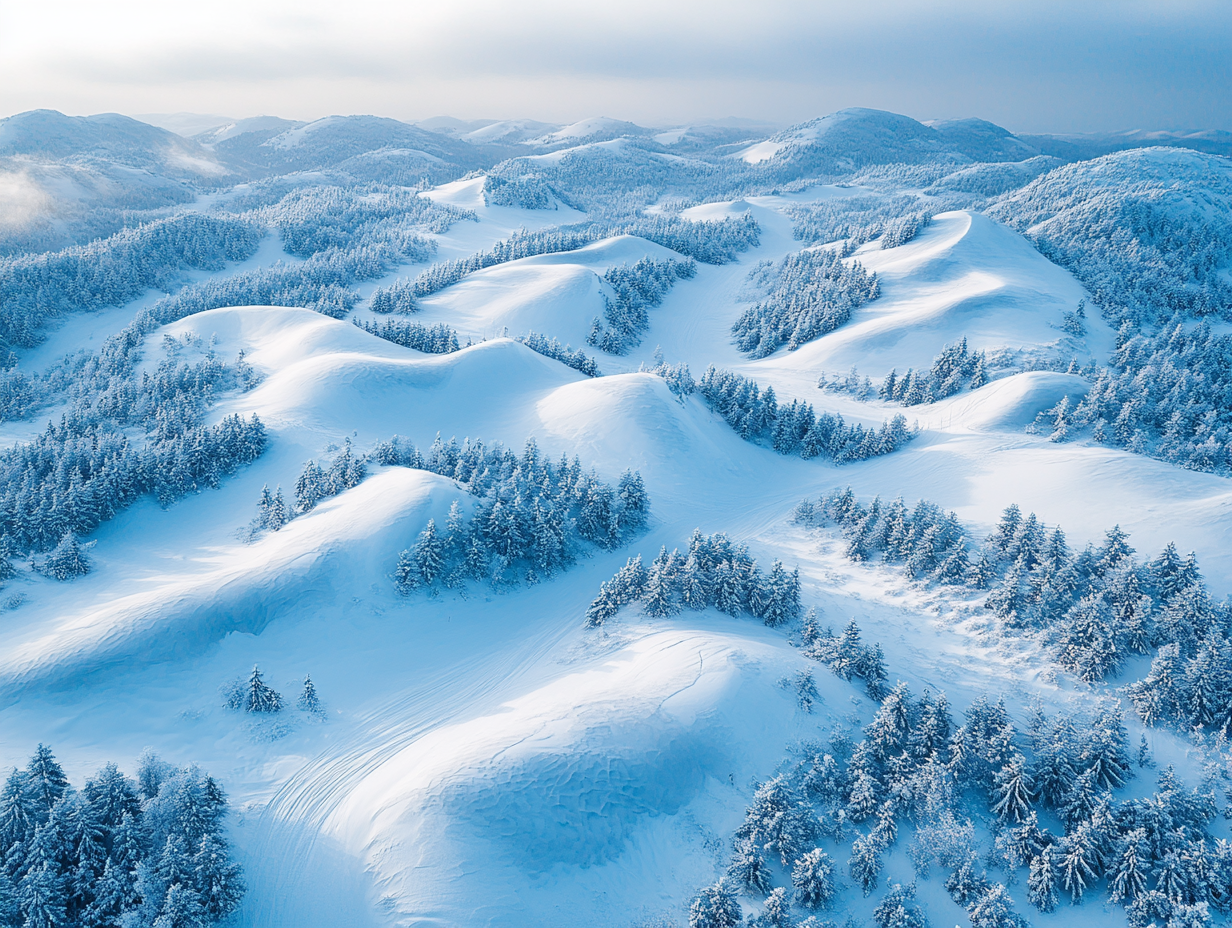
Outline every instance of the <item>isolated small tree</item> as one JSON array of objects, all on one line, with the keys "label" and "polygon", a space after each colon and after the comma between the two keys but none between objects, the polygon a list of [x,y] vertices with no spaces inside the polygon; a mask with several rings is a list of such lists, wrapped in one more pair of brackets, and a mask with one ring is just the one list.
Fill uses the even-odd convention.
[{"label": "isolated small tree", "polygon": [[243,707],[247,712],[272,713],[280,711],[283,707],[282,697],[270,687],[264,683],[258,666],[254,666],[248,685],[246,697]]},{"label": "isolated small tree", "polygon": [[316,714],[321,711],[321,705],[314,685],[309,675],[306,675],[302,692],[299,697],[297,703],[299,709],[311,713]]}]

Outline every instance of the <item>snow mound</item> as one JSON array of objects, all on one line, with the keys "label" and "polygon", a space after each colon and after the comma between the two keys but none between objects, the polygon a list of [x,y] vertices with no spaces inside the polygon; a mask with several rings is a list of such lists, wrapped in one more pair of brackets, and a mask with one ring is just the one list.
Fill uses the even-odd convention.
[{"label": "snow mound", "polygon": [[[78,581],[71,590],[53,590],[40,609],[31,603],[24,626],[6,631],[0,664],[0,692],[29,692],[34,686],[72,686],[83,676],[126,665],[147,666],[161,661],[192,659],[233,632],[260,633],[271,620],[293,619],[306,597],[325,603],[344,592],[332,579],[343,575],[360,588],[387,583],[390,555],[411,540],[430,516],[443,521],[451,502],[466,495],[452,481],[424,471],[394,468],[370,478],[250,545],[234,541],[224,546],[197,550],[191,559],[163,551],[151,576],[118,584],[104,569]],[[142,523],[153,529],[158,521],[153,512],[129,512],[111,528],[110,534],[127,529],[140,537]]]},{"label": "snow mound", "polygon": [[855,169],[867,164],[937,160],[970,160],[948,148],[937,132],[909,117],[873,109],[850,108],[788,128],[764,141],[738,151],[731,156],[752,164],[772,162],[804,171],[814,170],[832,172]]},{"label": "snow mound", "polygon": [[[749,633],[721,628],[678,627],[646,635],[607,655],[590,657],[480,715],[433,729],[380,761],[371,773],[348,785],[347,796],[327,819],[326,833],[369,862],[402,918],[447,924],[566,925],[610,917],[614,897],[626,913],[661,904],[664,893],[683,895],[711,865],[700,839],[716,814],[713,800],[756,773],[788,740],[817,726],[797,709],[777,681],[803,664],[803,659]],[[670,849],[675,851],[672,867],[655,866],[655,858]],[[559,908],[562,890],[575,901],[568,911]]]},{"label": "snow mound", "polygon": [[516,338],[532,331],[553,337],[602,358],[601,354],[585,345],[593,320],[604,312],[603,295],[613,296],[610,289],[600,278],[606,269],[621,264],[632,264],[647,256],[657,260],[680,259],[676,252],[636,236],[619,235],[567,253],[534,256],[479,271],[439,293],[423,300],[419,317],[425,322],[445,322],[458,331],[461,337],[478,339],[496,337],[505,332]]},{"label": "snow mound", "polygon": [[1090,383],[1080,376],[1046,371],[1022,372],[996,380],[980,389],[910,412],[919,412],[922,425],[942,424],[951,429],[970,429],[976,431],[1021,431],[1036,419],[1037,414],[1053,407],[1065,397],[1069,397],[1072,404],[1077,404],[1089,390]]},{"label": "snow mound", "polygon": [[873,244],[853,257],[880,276],[881,297],[857,309],[846,326],[768,362],[768,366],[812,370],[845,371],[855,364],[869,376],[880,377],[892,370],[927,369],[940,349],[965,337],[971,350],[1041,353],[1067,358],[1105,357],[1114,335],[1093,310],[1087,317],[1088,334],[1084,340],[1070,339],[1060,328],[1064,311],[1072,311],[1087,294],[1071,274],[1042,257],[1024,238],[983,215],[965,211],[938,214],[923,233],[906,245],[881,251]]},{"label": "snow mound", "polygon": [[551,146],[564,144],[576,145],[582,142],[607,140],[627,136],[642,136],[647,134],[647,130],[633,123],[606,117],[590,117],[529,140],[528,144]]}]

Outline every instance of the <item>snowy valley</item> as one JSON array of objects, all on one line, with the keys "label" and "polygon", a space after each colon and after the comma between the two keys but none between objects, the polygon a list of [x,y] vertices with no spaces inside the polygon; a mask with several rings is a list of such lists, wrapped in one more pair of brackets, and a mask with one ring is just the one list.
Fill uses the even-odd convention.
[{"label": "snowy valley", "polygon": [[648,128],[617,120],[404,123],[370,116],[152,123],[35,111],[0,120],[0,836],[0,926],[539,926],[897,928],[1092,924],[1197,928],[1227,922],[1232,891],[1232,163],[1220,139],[1018,136],[980,119],[928,124],[879,110],[849,109],[782,130],[706,125]]}]

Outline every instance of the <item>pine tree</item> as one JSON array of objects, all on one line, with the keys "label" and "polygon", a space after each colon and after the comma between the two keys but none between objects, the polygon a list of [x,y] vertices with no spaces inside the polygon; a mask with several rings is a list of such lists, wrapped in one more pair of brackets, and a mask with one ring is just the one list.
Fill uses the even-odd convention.
[{"label": "pine tree", "polygon": [[741,908],[734,894],[733,894],[722,881],[711,886],[703,888],[694,899],[690,907],[689,918],[689,928],[737,928],[743,920]]},{"label": "pine tree", "polygon": [[398,566],[394,568],[394,585],[404,597],[419,585],[419,569],[415,562],[415,553],[408,547],[398,557]]},{"label": "pine tree", "polygon": [[425,528],[419,536],[414,547],[412,556],[415,570],[419,582],[431,588],[440,579],[444,569],[443,550],[444,545],[437,533],[434,519],[429,519]]},{"label": "pine tree", "polygon": [[245,891],[245,887],[240,866],[231,860],[229,849],[223,839],[215,832],[202,837],[201,842],[193,858],[193,883],[199,892],[199,897],[206,919],[212,923],[222,920],[237,909]]},{"label": "pine tree", "polygon": [[59,581],[67,581],[90,572],[90,565],[74,533],[70,530],[64,533],[55,549],[37,563],[37,569],[46,576]]},{"label": "pine tree", "polygon": [[773,890],[768,895],[761,914],[756,920],[756,928],[792,928],[792,921],[790,915],[790,906],[785,889],[780,887]]},{"label": "pine tree", "polygon": [[861,889],[864,895],[868,896],[876,885],[881,868],[880,852],[876,841],[870,836],[862,836],[853,841],[852,854],[848,864],[850,876]]},{"label": "pine tree", "polygon": [[1012,908],[1012,901],[1002,883],[994,883],[970,905],[968,913],[973,928],[1013,928],[1020,923]]},{"label": "pine tree", "polygon": [[263,682],[262,675],[258,667],[254,665],[249,681],[243,707],[247,712],[270,713],[279,712],[282,708],[282,699],[280,695]]},{"label": "pine tree", "polygon": [[1050,845],[1044,847],[1031,862],[1028,883],[1028,901],[1040,911],[1046,913],[1052,912],[1056,907],[1058,901],[1057,894],[1057,876],[1053,856],[1053,849]]},{"label": "pine tree", "polygon": [[1131,902],[1146,890],[1147,880],[1151,865],[1150,854],[1146,839],[1146,832],[1142,829],[1135,829],[1127,834],[1120,843],[1118,852],[1109,875],[1109,899],[1114,902]]},{"label": "pine tree", "polygon": [[1076,830],[1061,841],[1060,848],[1060,867],[1063,887],[1069,892],[1074,903],[1080,902],[1087,888],[1098,879],[1098,849],[1088,825],[1084,821]]},{"label": "pine tree", "polygon": [[40,743],[28,764],[25,773],[26,786],[39,811],[40,820],[45,820],[52,808],[65,794],[69,787],[69,783],[61,767],[48,747]]},{"label": "pine tree", "polygon": [[833,862],[827,854],[818,847],[798,857],[793,867],[791,877],[797,904],[809,909],[815,909],[827,907],[835,895]]},{"label": "pine tree", "polygon": [[316,691],[315,686],[311,680],[310,675],[306,675],[303,688],[297,702],[298,708],[302,711],[308,712],[314,714],[319,714],[322,708]]},{"label": "pine tree", "polygon": [[736,841],[733,856],[727,870],[727,877],[746,891],[764,894],[770,891],[773,879],[772,874],[761,851],[751,839],[743,838]]},{"label": "pine tree", "polygon": [[672,597],[672,585],[666,566],[657,562],[648,573],[642,599],[646,614],[652,617],[664,617],[672,614],[677,611],[677,607]]},{"label": "pine tree", "polygon": [[26,842],[32,835],[39,816],[38,810],[31,801],[25,776],[15,767],[9,774],[0,793],[0,847],[6,850],[20,843]]},{"label": "pine tree", "polygon": [[1017,823],[1023,823],[1035,798],[1033,780],[1027,771],[1025,758],[1020,755],[1015,755],[995,774],[994,801],[992,810],[1003,822],[1008,820]]},{"label": "pine tree", "polygon": [[915,903],[915,888],[912,884],[905,887],[900,884],[892,883],[889,890],[873,911],[873,921],[880,928],[925,928],[927,922],[920,908]]},{"label": "pine tree", "polygon": [[20,890],[21,908],[25,916],[24,928],[62,928],[67,918],[67,900],[63,882],[56,871],[55,863],[44,861],[38,868],[30,871],[21,881]]},{"label": "pine tree", "polygon": [[601,626],[609,619],[616,615],[619,609],[619,604],[608,583],[603,583],[600,587],[599,594],[586,610],[586,628],[596,628]]},{"label": "pine tree", "polygon": [[0,928],[20,928],[22,917],[19,894],[4,867],[0,865]]},{"label": "pine tree", "polygon": [[190,885],[174,883],[169,886],[159,914],[153,923],[152,928],[201,928],[206,924],[204,908],[199,893]]}]

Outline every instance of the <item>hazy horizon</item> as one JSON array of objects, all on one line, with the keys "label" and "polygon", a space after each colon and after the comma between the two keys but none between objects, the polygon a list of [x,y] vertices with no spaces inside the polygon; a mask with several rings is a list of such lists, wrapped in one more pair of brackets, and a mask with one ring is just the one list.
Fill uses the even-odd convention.
[{"label": "hazy horizon", "polygon": [[417,3],[395,6],[373,0],[347,6],[267,0],[243,4],[229,0],[205,8],[173,9],[145,0],[121,0],[104,8],[72,0],[0,9],[0,113],[47,108],[69,113],[272,115],[308,120],[331,114],[367,113],[418,122],[446,113],[461,120],[527,118],[562,124],[599,114],[649,125],[679,125],[735,116],[784,126],[853,105],[884,109],[925,120],[979,116],[1023,134],[1232,128],[1232,6],[1209,1],[1088,3],[1078,8],[1052,0],[1023,4],[958,2],[917,4],[880,0],[856,12],[839,4],[781,0],[752,9],[740,4],[646,3],[579,8],[549,0],[509,8],[491,1],[461,9]]}]

